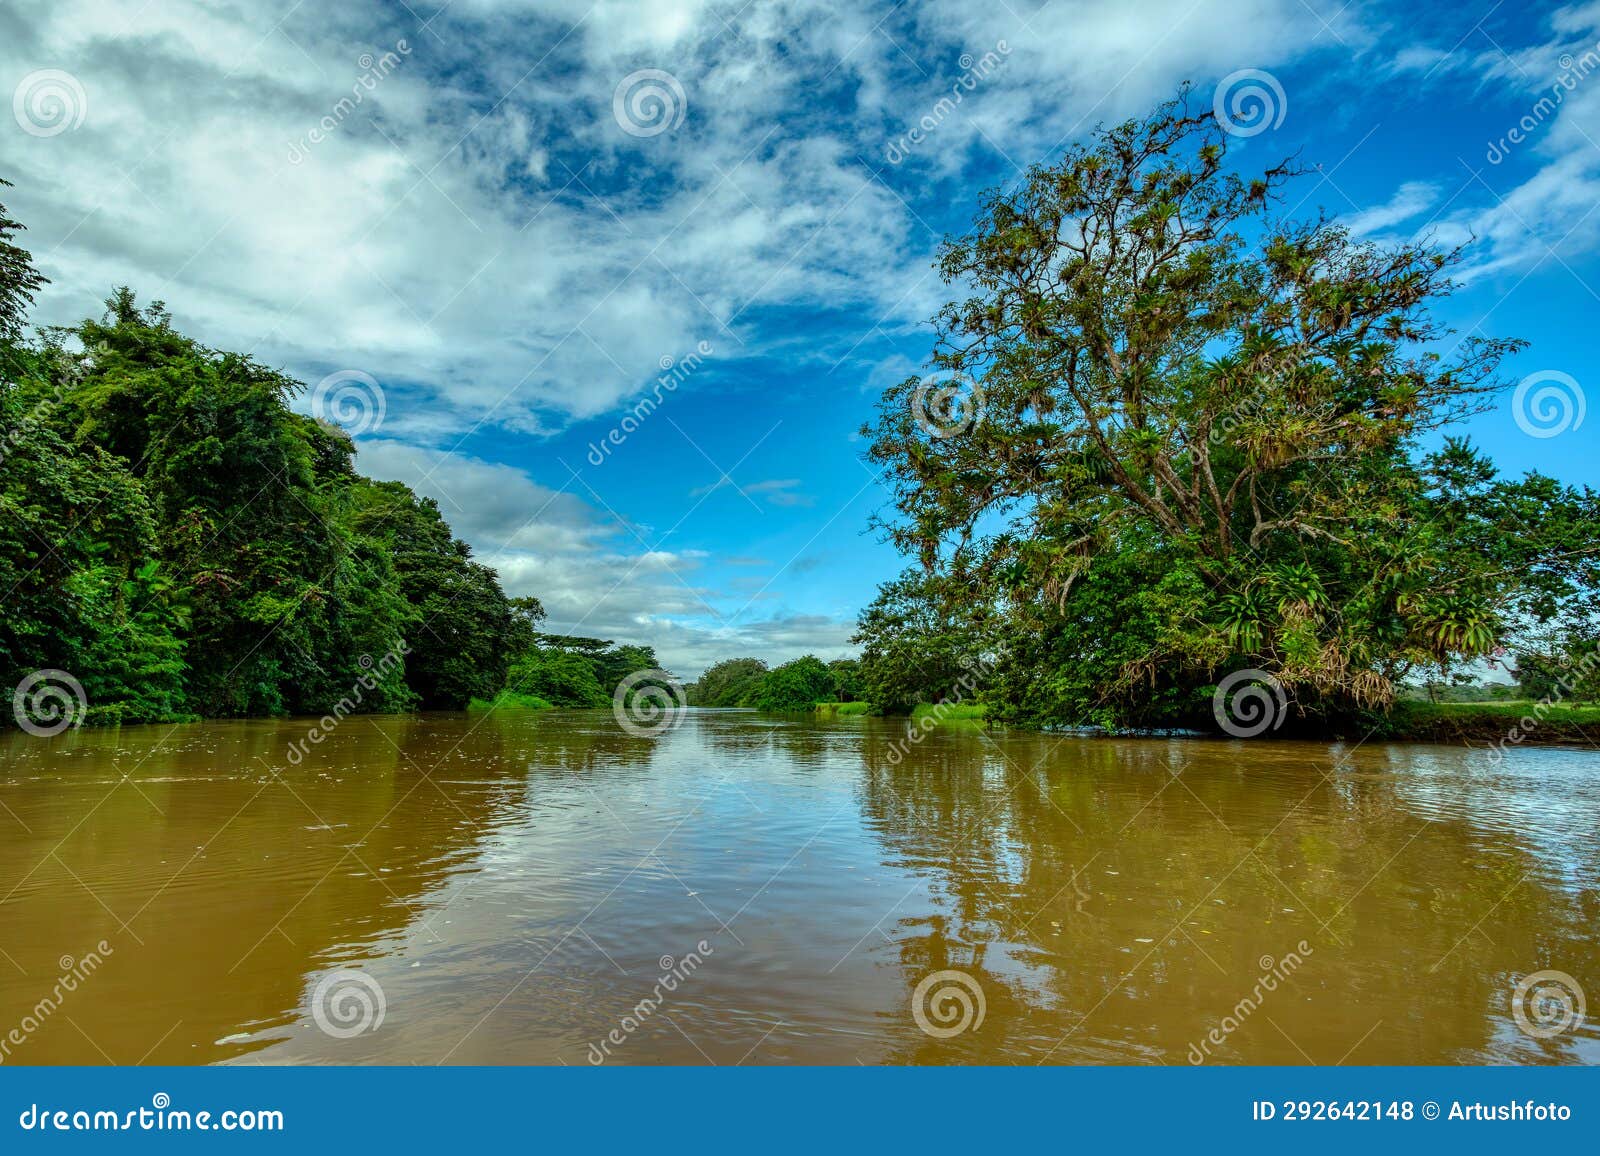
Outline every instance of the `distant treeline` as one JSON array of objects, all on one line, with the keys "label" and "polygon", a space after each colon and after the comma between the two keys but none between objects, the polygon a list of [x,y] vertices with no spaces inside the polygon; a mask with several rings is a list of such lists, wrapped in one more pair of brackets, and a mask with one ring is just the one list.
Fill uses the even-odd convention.
[{"label": "distant treeline", "polygon": [[532,644],[520,650],[509,665],[506,688],[493,704],[476,701],[471,705],[480,707],[492,705],[534,707],[596,708],[611,705],[618,688],[627,682],[626,696],[654,685],[670,692],[673,685],[672,675],[660,668],[652,647],[633,645],[616,645],[609,640],[552,634],[537,634]]},{"label": "distant treeline", "polygon": [[750,707],[763,710],[788,712],[811,711],[821,702],[853,702],[866,700],[859,660],[840,659],[825,663],[814,655],[807,655],[771,669],[759,658],[741,658],[721,661],[708,668],[699,679],[686,688],[690,705],[706,707]]}]

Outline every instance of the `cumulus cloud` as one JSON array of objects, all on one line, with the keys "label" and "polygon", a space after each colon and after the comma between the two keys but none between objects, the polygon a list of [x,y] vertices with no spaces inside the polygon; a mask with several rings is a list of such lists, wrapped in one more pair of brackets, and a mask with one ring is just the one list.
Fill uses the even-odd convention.
[{"label": "cumulus cloud", "polygon": [[[495,431],[497,445],[531,444],[576,422],[619,411],[673,359],[709,341],[727,378],[781,361],[849,397],[917,370],[901,353],[879,359],[883,339],[913,334],[947,293],[929,266],[951,200],[971,200],[973,178],[1008,180],[1100,121],[1136,114],[1189,78],[1205,89],[1226,73],[1371,45],[1359,5],[1324,20],[1299,0],[1089,0],[995,5],[984,0],[723,2],[708,0],[457,0],[433,13],[367,0],[332,6],[168,0],[136,9],[104,0],[15,0],[0,9],[0,93],[42,69],[70,72],[86,95],[82,125],[53,137],[0,123],[8,202],[52,284],[35,319],[64,324],[93,313],[118,283],[167,302],[180,326],[215,347],[245,350],[310,382],[344,369],[377,377],[388,400],[382,438],[361,443],[360,468],[428,493],[512,592],[538,594],[557,628],[648,642],[685,674],[721,657],[843,653],[853,626],[845,615],[818,613],[769,561],[661,547],[577,482],[458,453],[470,433]],[[812,506],[810,479],[770,476],[742,489],[774,519]],[[930,117],[937,125],[909,156],[890,158],[895,138]],[[630,85],[657,75],[651,103],[629,103]],[[682,392],[718,387],[719,373],[695,372]]]},{"label": "cumulus cloud", "polygon": [[1380,228],[1410,220],[1435,207],[1423,230],[1443,245],[1472,243],[1466,279],[1504,270],[1528,272],[1548,262],[1566,262],[1600,247],[1600,118],[1600,3],[1591,1],[1546,13],[1543,26],[1528,28],[1529,42],[1503,44],[1483,34],[1442,47],[1413,46],[1399,53],[1390,66],[1398,71],[1420,73],[1424,80],[1443,73],[1471,77],[1509,109],[1500,125],[1492,125],[1479,151],[1460,159],[1463,167],[1450,193],[1412,182],[1402,185],[1389,204],[1362,214],[1356,220]]},{"label": "cumulus cloud", "polygon": [[[658,361],[709,337],[736,352],[756,352],[783,339],[760,324],[763,310],[780,305],[851,306],[891,327],[926,317],[938,294],[927,265],[936,237],[909,198],[881,178],[886,144],[962,76],[962,61],[1006,45],[1004,63],[949,117],[914,163],[948,171],[977,149],[1025,165],[1095,119],[1141,109],[1177,82],[1309,48],[1321,30],[1296,0],[1221,5],[1092,3],[1009,9],[971,0],[851,7],[800,0],[754,6],[702,3],[461,2],[428,19],[370,0],[331,8],[282,4],[226,7],[176,0],[132,13],[104,0],[24,0],[0,12],[0,77],[9,89],[38,68],[66,69],[82,83],[89,107],[79,130],[45,139],[6,128],[11,201],[42,243],[38,258],[59,285],[41,302],[42,321],[69,321],[98,309],[98,298],[118,282],[167,300],[180,320],[216,344],[251,350],[312,380],[333,369],[358,368],[386,382],[408,437],[439,441],[483,422],[534,434],[610,410],[654,376]],[[631,135],[613,113],[619,83],[647,67],[672,73],[682,123],[656,136]]]},{"label": "cumulus cloud", "polygon": [[[847,654],[854,621],[833,616],[789,613],[757,617],[750,614],[777,572],[768,560],[735,556],[724,560],[727,565],[754,567],[766,572],[754,588],[730,581],[725,591],[707,583],[703,572],[713,559],[702,549],[652,550],[639,528],[619,522],[578,495],[582,485],[575,478],[571,489],[550,489],[515,467],[388,439],[361,440],[357,468],[375,479],[401,481],[436,501],[457,535],[474,547],[476,559],[496,569],[509,595],[538,595],[549,613],[549,631],[611,638],[655,646],[663,663],[687,678],[719,659],[754,654],[779,662],[812,651],[832,658]],[[790,569],[808,569],[803,558]]]}]

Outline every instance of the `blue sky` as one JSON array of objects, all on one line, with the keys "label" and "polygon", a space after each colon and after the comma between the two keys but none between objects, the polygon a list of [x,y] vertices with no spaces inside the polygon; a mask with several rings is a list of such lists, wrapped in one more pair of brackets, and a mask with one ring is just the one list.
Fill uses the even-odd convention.
[{"label": "blue sky", "polygon": [[[882,500],[856,434],[881,386],[917,371],[929,349],[928,317],[946,296],[930,264],[940,236],[967,227],[980,194],[1105,121],[1142,113],[1189,80],[1203,105],[1257,77],[1268,103],[1244,106],[1233,158],[1255,168],[1294,153],[1317,170],[1292,187],[1287,208],[1302,216],[1322,209],[1377,239],[1473,240],[1461,288],[1441,313],[1462,331],[1530,340],[1507,373],[1568,398],[1552,436],[1506,400],[1469,429],[1508,472],[1539,468],[1570,482],[1596,482],[1591,415],[1581,426],[1600,274],[1600,5],[1281,2],[931,0],[921,3],[457,0],[453,3],[217,4],[26,0],[0,8],[0,87],[13,93],[13,117],[0,124],[0,177],[50,285],[35,314],[41,324],[84,317],[116,283],[165,300],[180,326],[214,346],[247,350],[315,385],[340,372],[364,470],[430,493],[512,592],[539,594],[555,628],[649,643],[684,676],[721,657],[846,653],[855,615],[901,562],[864,529]],[[646,395],[661,400],[597,466],[590,453]],[[325,407],[337,382],[300,403]],[[670,363],[674,389],[654,385]]]}]

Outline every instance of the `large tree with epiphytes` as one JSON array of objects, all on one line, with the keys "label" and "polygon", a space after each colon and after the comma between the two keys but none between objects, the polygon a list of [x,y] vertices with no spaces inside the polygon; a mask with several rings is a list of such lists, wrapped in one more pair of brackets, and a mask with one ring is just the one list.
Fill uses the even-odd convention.
[{"label": "large tree with epiphytes", "polygon": [[1150,721],[1192,714],[1221,673],[1248,666],[1269,673],[1303,709],[1384,707],[1413,667],[1469,663],[1566,610],[1595,583],[1595,497],[1538,477],[1504,480],[1476,448],[1439,432],[1494,404],[1515,339],[1455,335],[1435,316],[1462,251],[1360,240],[1327,216],[1287,219],[1278,210],[1301,168],[1290,160],[1246,176],[1229,164],[1229,137],[1210,111],[1190,108],[1187,91],[1147,116],[1102,130],[1054,163],[1034,167],[1016,189],[986,195],[971,231],[942,245],[939,272],[962,294],[937,314],[930,374],[887,389],[868,434],[870,460],[884,468],[894,498],[878,525],[958,602],[1008,611],[987,633],[1000,661],[991,696],[998,714],[1043,721]]}]

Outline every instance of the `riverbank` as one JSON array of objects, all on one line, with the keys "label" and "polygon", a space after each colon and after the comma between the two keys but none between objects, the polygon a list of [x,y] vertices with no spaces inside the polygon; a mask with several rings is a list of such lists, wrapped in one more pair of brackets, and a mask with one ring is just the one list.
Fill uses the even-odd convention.
[{"label": "riverbank", "polygon": [[503,709],[542,710],[555,709],[555,704],[537,695],[525,694],[509,690],[503,690],[490,701],[473,697],[467,707],[468,711],[490,711]]},{"label": "riverbank", "polygon": [[1594,746],[1600,735],[1600,706],[1579,706],[1523,700],[1485,702],[1437,703],[1406,701],[1395,704],[1381,738],[1407,741],[1482,744],[1498,748],[1522,745],[1565,745]]},{"label": "riverbank", "polygon": [[[928,704],[924,703],[914,707],[909,717],[915,721],[929,716],[939,721],[955,720],[982,721],[987,718],[987,707],[980,703],[960,703]],[[876,716],[883,713],[871,703],[856,701],[852,702],[818,702],[815,707],[815,713],[822,718]]]},{"label": "riverbank", "polygon": [[[1522,745],[1595,747],[1600,741],[1600,705],[1586,706],[1519,700],[1441,703],[1402,700],[1387,715],[1371,716],[1342,736],[1347,739],[1370,737],[1383,741],[1480,745],[1501,749]],[[910,721],[987,723],[988,707],[983,703],[918,704],[909,715]],[[822,720],[879,714],[869,702],[843,703],[817,703],[816,714]],[[1327,741],[1328,735],[1282,735],[1278,738],[1302,738],[1306,741]]]},{"label": "riverbank", "polygon": [[[1377,741],[1458,744],[1506,749],[1518,746],[1574,746],[1586,748],[1600,747],[1600,705],[1576,706],[1520,700],[1485,702],[1432,703],[1408,700],[1397,703],[1388,715],[1372,715],[1350,725],[1315,734],[1286,726],[1270,738],[1311,743],[1373,739]],[[897,716],[908,725],[990,725],[986,703],[918,704],[908,716]],[[577,708],[561,706],[536,695],[503,691],[492,699],[472,698],[466,713],[513,711],[563,712]],[[880,711],[869,702],[817,702],[812,713],[819,721],[880,716]],[[183,720],[192,724],[255,722],[285,722],[314,715]],[[1109,738],[1132,737],[1153,732],[1131,730],[1119,734],[1086,726],[1078,733]],[[1215,736],[1203,730],[1165,730],[1158,733],[1202,738]],[[367,717],[414,717],[414,712],[372,712]],[[1012,725],[1006,727],[1026,734],[1031,728]],[[133,724],[117,723],[111,729]]]},{"label": "riverbank", "polygon": [[850,702],[820,702],[816,704],[815,711],[819,718],[855,717],[873,715],[878,713],[871,703],[857,701]]}]

